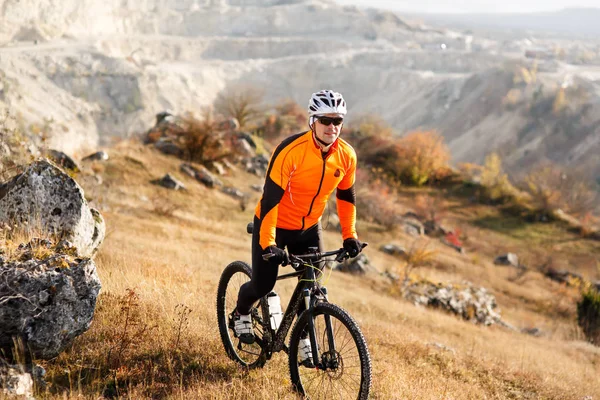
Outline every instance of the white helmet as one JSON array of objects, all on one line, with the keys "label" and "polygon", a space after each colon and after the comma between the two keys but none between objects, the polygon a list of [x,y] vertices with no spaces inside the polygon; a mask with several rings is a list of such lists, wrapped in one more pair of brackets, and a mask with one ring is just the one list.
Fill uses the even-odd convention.
[{"label": "white helmet", "polygon": [[308,113],[310,117],[318,115],[329,114],[331,113],[344,115],[347,113],[346,104],[341,94],[330,90],[322,90],[311,95],[308,107]]}]

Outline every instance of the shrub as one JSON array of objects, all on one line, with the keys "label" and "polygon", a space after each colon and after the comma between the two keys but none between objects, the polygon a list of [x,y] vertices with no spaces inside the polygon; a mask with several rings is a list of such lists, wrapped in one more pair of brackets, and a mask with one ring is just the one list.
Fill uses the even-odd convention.
[{"label": "shrub", "polygon": [[392,129],[387,123],[377,116],[368,115],[359,117],[344,129],[343,137],[355,148],[361,164],[369,167],[377,172],[378,177],[389,181],[396,180],[395,173],[395,162],[398,156],[397,149],[394,144],[395,142],[392,135]]},{"label": "shrub", "polygon": [[531,203],[536,212],[550,217],[556,210],[561,209],[566,212],[579,216],[583,216],[588,213],[592,212],[597,201],[598,197],[598,193],[583,179],[583,175],[577,171],[564,168],[549,162],[545,162],[539,164],[531,170],[522,183],[523,190],[531,197]]},{"label": "shrub", "polygon": [[352,127],[345,132],[344,136],[355,148],[362,163],[380,171],[379,174],[389,182],[399,182],[404,184],[420,186],[425,184],[444,181],[453,174],[448,165],[450,154],[440,135],[434,131],[418,131],[412,132],[401,138],[395,138],[393,130],[388,124],[379,117],[370,115],[359,118],[352,123]]},{"label": "shrub", "polygon": [[433,180],[439,175],[443,175],[443,170],[447,170],[450,157],[449,151],[443,140],[443,137],[434,131],[414,131],[399,139],[397,146],[398,158],[396,158],[396,171],[402,182],[410,185],[421,186]]},{"label": "shrub", "polygon": [[226,141],[224,135],[217,130],[217,125],[213,119],[210,110],[205,110],[201,119],[189,117],[182,120],[181,124],[181,131],[173,132],[176,137],[179,146],[183,151],[183,156],[186,160],[201,163],[207,163],[217,161],[233,154],[233,149],[231,144]]},{"label": "shrub", "polygon": [[483,187],[483,191],[479,194],[483,199],[496,204],[503,204],[515,198],[517,190],[510,182],[502,167],[502,161],[500,157],[497,153],[490,153],[485,159],[484,165],[481,171],[480,179],[480,183]]},{"label": "shrub", "polygon": [[577,308],[578,324],[582,329],[588,341],[596,345],[600,345],[600,293],[590,285],[583,291],[581,300],[577,303]]},{"label": "shrub", "polygon": [[[401,282],[401,291],[404,291],[410,282],[412,272],[421,267],[429,265],[434,261],[437,255],[437,250],[429,248],[431,244],[431,240],[427,238],[420,238],[413,241],[405,256],[405,264],[403,270],[403,278]],[[397,272],[401,273],[401,268],[397,268]]]},{"label": "shrub", "polygon": [[457,165],[460,175],[465,182],[470,184],[475,183],[480,181],[481,175],[483,170],[483,166],[477,164],[471,163],[459,163]]},{"label": "shrub", "polygon": [[421,195],[416,196],[413,205],[416,214],[425,221],[430,221],[439,224],[446,214],[447,212],[447,204],[442,195],[433,196],[420,194]]},{"label": "shrub", "polygon": [[381,171],[377,170],[369,172],[362,169],[358,169],[356,178],[358,190],[357,196],[357,209],[358,217],[365,220],[376,223],[388,229],[393,229],[398,222],[401,211],[395,199],[395,189],[385,182],[381,177]]},{"label": "shrub", "polygon": [[373,138],[378,138],[391,139],[393,136],[393,130],[391,126],[384,121],[381,117],[372,115],[364,115],[354,119],[349,129],[344,134],[352,143],[357,145],[362,150],[368,150],[368,147],[364,148],[360,146],[365,140],[369,140]]},{"label": "shrub", "polygon": [[275,108],[275,113],[267,116],[263,124],[258,130],[261,133],[265,140],[273,142],[278,141],[282,138],[308,129],[306,112],[302,107],[292,100],[287,100]]}]

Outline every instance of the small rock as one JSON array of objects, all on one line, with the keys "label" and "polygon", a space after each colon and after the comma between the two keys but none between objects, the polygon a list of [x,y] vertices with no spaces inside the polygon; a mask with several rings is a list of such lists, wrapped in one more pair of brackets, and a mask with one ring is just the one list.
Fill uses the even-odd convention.
[{"label": "small rock", "polygon": [[8,398],[15,397],[28,399],[34,399],[33,395],[34,383],[31,374],[24,372],[22,368],[18,366],[12,365],[5,366],[0,364],[0,394],[8,396]]},{"label": "small rock", "polygon": [[108,160],[109,156],[108,155],[105,151],[98,151],[83,158],[82,161],[104,161]]},{"label": "small rock", "polygon": [[530,335],[537,337],[541,335],[541,330],[535,327],[534,327],[532,328],[523,328],[521,331],[522,333]]},{"label": "small rock", "polygon": [[58,165],[65,169],[70,170],[74,172],[79,172],[80,169],[76,162],[69,156],[63,152],[54,149],[50,149],[47,153],[48,157]]},{"label": "small rock", "polygon": [[238,139],[240,139],[248,143],[250,147],[254,150],[258,149],[257,148],[257,146],[255,142],[250,134],[245,132],[241,132],[237,134]]},{"label": "small rock", "polygon": [[225,167],[224,167],[222,163],[215,161],[214,161],[210,163],[210,169],[211,169],[216,173],[219,175],[225,175],[226,173]]},{"label": "small rock", "polygon": [[244,193],[237,189],[232,187],[222,187],[221,191],[226,194],[237,199],[243,199],[247,196]]},{"label": "small rock", "polygon": [[337,265],[334,269],[343,272],[354,274],[363,275],[370,271],[374,269],[370,264],[368,257],[364,254],[360,253],[356,258],[346,260],[342,263]]},{"label": "small rock", "polygon": [[200,166],[197,168],[190,164],[184,163],[180,165],[180,170],[186,174],[192,177],[206,186],[210,188],[217,186],[223,186],[222,182],[211,173],[210,173],[206,167]]},{"label": "small rock", "polygon": [[322,224],[324,229],[329,230],[341,232],[341,225],[339,217],[336,212],[329,212],[327,215],[322,218]]},{"label": "small rock", "polygon": [[400,278],[399,275],[389,271],[390,270],[387,270],[383,272],[382,275],[387,278],[393,283],[395,283],[399,282]]},{"label": "small rock", "polygon": [[227,159],[222,159],[221,161],[226,170],[232,171],[236,171],[237,169],[237,168],[232,162]]},{"label": "small rock", "polygon": [[158,125],[164,122],[173,122],[174,118],[174,113],[170,110],[165,110],[155,115],[156,119],[155,125]]},{"label": "small rock", "polygon": [[424,231],[426,235],[435,237],[442,236],[446,235],[447,233],[451,231],[451,230],[443,226],[437,222],[432,220],[429,220],[424,222],[423,227],[424,225]]},{"label": "small rock", "polygon": [[498,265],[511,266],[517,267],[519,266],[519,262],[518,257],[516,254],[512,253],[506,253],[508,254],[501,255],[497,257],[494,261],[494,264]]},{"label": "small rock", "polygon": [[237,131],[240,127],[239,123],[237,119],[232,117],[218,124],[218,129],[224,131]]},{"label": "small rock", "polygon": [[385,244],[380,247],[380,251],[390,255],[406,255],[406,249],[401,246],[394,244],[389,243],[391,244]]},{"label": "small rock", "polygon": [[176,144],[169,141],[160,139],[154,143],[155,148],[156,148],[163,153],[169,155],[173,155],[179,157],[181,156],[183,152],[182,151]]},{"label": "small rock", "polygon": [[167,173],[162,178],[151,181],[151,183],[159,185],[169,189],[178,190],[186,190],[185,185]]},{"label": "small rock", "polygon": [[425,230],[423,225],[418,219],[410,217],[403,217],[401,221],[403,225],[405,232],[412,236],[421,236],[425,234]]},{"label": "small rock", "polygon": [[573,284],[577,282],[583,282],[584,280],[583,276],[580,274],[563,269],[559,270],[551,267],[545,272],[545,276],[557,282],[564,283],[568,285]]}]

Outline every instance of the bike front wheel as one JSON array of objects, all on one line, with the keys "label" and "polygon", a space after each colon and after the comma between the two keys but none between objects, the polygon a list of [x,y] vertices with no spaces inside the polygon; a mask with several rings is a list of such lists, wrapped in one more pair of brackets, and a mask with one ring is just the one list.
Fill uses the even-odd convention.
[{"label": "bike front wheel", "polygon": [[261,299],[251,310],[253,322],[253,328],[256,340],[253,344],[245,344],[235,337],[234,333],[230,326],[230,316],[236,307],[239,290],[242,285],[250,280],[251,276],[251,269],[249,265],[240,261],[236,261],[231,263],[224,269],[219,282],[217,293],[217,316],[219,329],[221,338],[226,351],[229,357],[243,366],[251,368],[260,367],[264,366],[266,359],[266,353],[261,345],[263,337],[263,332],[262,313],[261,309],[265,300]]},{"label": "bike front wheel", "polygon": [[[322,399],[368,399],[371,383],[371,364],[370,355],[364,337],[357,324],[348,313],[341,308],[331,303],[321,303],[313,309],[312,315],[307,311],[302,313],[292,332],[289,349],[289,366],[292,384],[294,389],[311,400]],[[308,319],[313,318],[318,357],[317,367],[311,369],[299,364],[299,341],[307,336],[310,328]]]}]

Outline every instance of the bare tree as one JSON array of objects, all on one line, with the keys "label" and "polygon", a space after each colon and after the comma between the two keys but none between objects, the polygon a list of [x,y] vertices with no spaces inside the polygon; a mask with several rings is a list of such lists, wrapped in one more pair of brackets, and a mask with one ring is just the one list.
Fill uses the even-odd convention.
[{"label": "bare tree", "polygon": [[526,192],[530,195],[534,206],[538,212],[542,212],[550,214],[560,208],[564,211],[579,217],[593,211],[598,199],[598,194],[586,181],[582,173],[576,170],[556,165],[550,162],[544,162],[532,169],[525,179],[523,187]]},{"label": "bare tree", "polygon": [[245,86],[232,91],[222,92],[217,98],[215,102],[215,110],[219,113],[228,118],[236,118],[241,128],[247,128],[259,118],[263,114],[264,110],[263,100],[264,94],[262,89],[250,86]]}]

